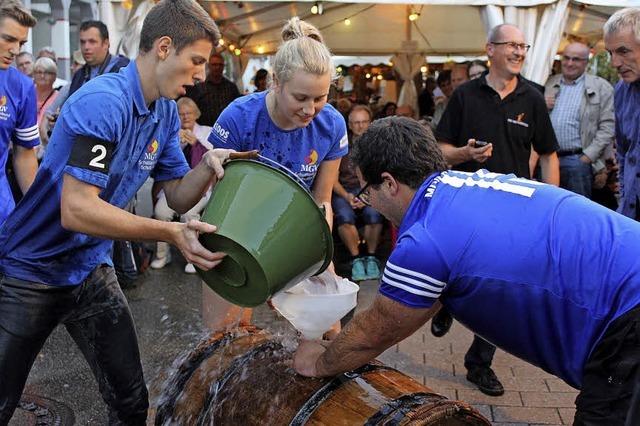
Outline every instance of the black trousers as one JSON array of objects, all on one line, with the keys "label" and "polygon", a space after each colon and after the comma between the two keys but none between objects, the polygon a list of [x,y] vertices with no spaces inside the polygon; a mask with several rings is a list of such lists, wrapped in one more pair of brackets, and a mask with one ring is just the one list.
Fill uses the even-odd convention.
[{"label": "black trousers", "polygon": [[488,368],[491,366],[494,355],[496,351],[496,347],[477,335],[474,335],[474,339],[465,356],[464,363],[466,369],[469,370],[480,367],[484,367]]},{"label": "black trousers", "polygon": [[597,425],[618,426],[635,426],[640,425],[640,305],[617,319],[611,324],[591,355],[585,366],[582,388],[576,400],[576,413],[573,426],[593,426]]},{"label": "black trousers", "polygon": [[0,425],[7,425],[18,403],[34,360],[54,328],[59,324],[63,324],[82,352],[96,378],[102,396],[109,408],[109,424],[145,425],[148,406],[148,394],[143,376],[135,328],[127,301],[118,284],[113,268],[100,265],[80,286],[58,287],[28,282],[7,277],[0,277]]}]

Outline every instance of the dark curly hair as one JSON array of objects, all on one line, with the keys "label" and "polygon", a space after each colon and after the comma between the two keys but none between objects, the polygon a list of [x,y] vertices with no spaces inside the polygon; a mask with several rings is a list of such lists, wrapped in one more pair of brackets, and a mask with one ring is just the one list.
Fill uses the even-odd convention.
[{"label": "dark curly hair", "polygon": [[358,167],[367,183],[374,185],[382,183],[382,172],[388,172],[397,180],[416,190],[430,174],[448,169],[447,164],[431,130],[427,127],[412,119],[404,117],[393,116],[374,121],[363,135],[355,141],[351,157],[354,165]]}]

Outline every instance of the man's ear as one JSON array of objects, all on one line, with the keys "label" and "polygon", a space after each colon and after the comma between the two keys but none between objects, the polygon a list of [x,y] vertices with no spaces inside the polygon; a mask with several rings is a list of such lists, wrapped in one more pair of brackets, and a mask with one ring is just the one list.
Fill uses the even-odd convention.
[{"label": "man's ear", "polygon": [[381,175],[383,181],[382,185],[387,185],[389,189],[388,189],[390,194],[393,195],[397,194],[400,189],[400,182],[397,181],[391,174],[387,172],[383,172]]},{"label": "man's ear", "polygon": [[160,60],[164,60],[168,57],[173,43],[171,37],[167,36],[163,36],[158,39],[154,42],[154,47],[157,55]]}]

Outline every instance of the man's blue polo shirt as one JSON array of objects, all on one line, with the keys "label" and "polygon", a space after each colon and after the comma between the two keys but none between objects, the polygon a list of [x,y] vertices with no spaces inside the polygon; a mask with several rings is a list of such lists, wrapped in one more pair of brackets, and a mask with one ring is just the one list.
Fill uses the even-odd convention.
[{"label": "man's blue polo shirt", "polygon": [[457,320],[495,345],[556,375],[575,387],[580,387],[585,362],[610,323],[640,303],[640,224],[568,191],[508,175],[499,175],[481,170],[474,174],[451,171],[431,176],[416,193],[402,221],[397,246],[387,262],[381,282],[380,293],[410,307],[427,308],[439,299]]},{"label": "man's blue polo shirt", "polygon": [[39,137],[37,123],[37,110],[35,88],[33,81],[14,68],[10,67],[5,70],[0,70],[0,225],[13,209],[15,205],[13,197],[5,172],[10,142],[26,148],[31,148],[39,145]]},{"label": "man's blue polo shirt", "polygon": [[60,202],[63,178],[66,173],[88,184],[101,188],[100,198],[113,205],[122,208],[130,201],[149,175],[160,181],[179,179],[190,170],[180,149],[178,133],[180,127],[175,101],[159,98],[149,107],[145,104],[135,60],[118,73],[106,74],[91,80],[70,97],[64,105],[48,146],[46,155],[33,184],[21,202],[0,229],[0,273],[15,278],[56,286],[78,285],[100,264],[112,264],[110,255],[112,241],[62,229],[60,218]]}]

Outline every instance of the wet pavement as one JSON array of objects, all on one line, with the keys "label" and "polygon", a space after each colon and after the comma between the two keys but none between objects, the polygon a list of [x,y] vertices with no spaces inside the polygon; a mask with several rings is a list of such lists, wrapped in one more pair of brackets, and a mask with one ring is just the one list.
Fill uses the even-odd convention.
[{"label": "wet pavement", "polygon": [[[496,425],[571,424],[576,391],[552,376],[499,350],[494,361],[494,369],[504,384],[506,391],[502,397],[490,397],[482,394],[466,381],[463,363],[464,354],[472,340],[472,334],[456,322],[450,333],[439,340],[430,334],[428,324],[404,341],[385,352],[379,359],[449,398],[464,400],[472,404]],[[137,326],[143,365],[153,404],[168,370],[176,358],[192,349],[203,334],[200,316],[201,308],[201,284],[197,276],[183,273],[184,261],[174,252],[174,261],[162,270],[152,270],[141,278],[137,287],[125,291]],[[28,380],[25,393],[53,400],[59,412],[63,413],[61,424],[96,425],[106,424],[106,410],[88,366],[64,328],[59,327],[52,335],[39,355]],[[282,330],[290,328],[287,322],[264,305],[254,311],[254,321],[259,327]],[[370,304],[377,291],[377,283],[370,281],[361,283],[358,310],[363,309]],[[10,424],[14,426],[29,423],[34,414],[20,409]]]}]

